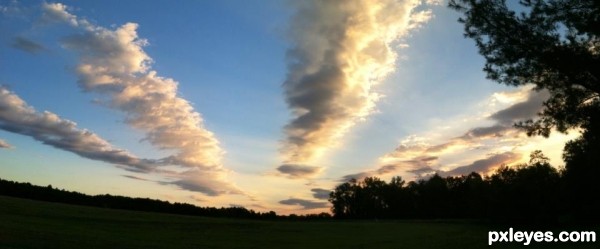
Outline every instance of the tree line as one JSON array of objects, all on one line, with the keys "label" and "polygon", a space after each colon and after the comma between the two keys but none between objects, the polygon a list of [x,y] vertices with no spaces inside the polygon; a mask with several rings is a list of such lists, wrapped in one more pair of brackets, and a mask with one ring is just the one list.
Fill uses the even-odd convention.
[{"label": "tree line", "polygon": [[136,198],[106,194],[100,195],[89,195],[77,192],[58,189],[49,185],[45,187],[33,185],[30,183],[22,183],[0,179],[0,195],[44,201],[95,207],[165,213],[209,217],[243,218],[246,219],[271,219],[304,220],[327,219],[332,217],[328,213],[301,215],[278,215],[275,211],[259,212],[239,206],[225,207],[201,207],[187,203],[171,202],[147,198]]},{"label": "tree line", "polygon": [[[530,162],[512,167],[504,165],[487,177],[474,172],[468,175],[442,177],[436,174],[427,179],[406,182],[400,177],[393,177],[388,183],[376,177],[368,177],[358,181],[353,179],[336,187],[330,195],[334,217],[345,219],[472,219],[500,222],[545,223],[574,222],[598,221],[598,205],[581,206],[573,202],[572,188],[567,180],[566,172],[550,165],[547,158],[538,150],[531,154]],[[595,198],[598,193],[589,193],[588,198]]]}]

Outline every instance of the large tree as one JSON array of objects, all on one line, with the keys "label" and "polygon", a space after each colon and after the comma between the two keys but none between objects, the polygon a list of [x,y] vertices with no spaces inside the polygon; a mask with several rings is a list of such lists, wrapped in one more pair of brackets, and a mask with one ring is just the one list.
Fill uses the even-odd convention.
[{"label": "large tree", "polygon": [[[529,135],[537,135],[548,136],[553,129],[563,133],[575,128],[583,133],[578,139],[571,141],[565,146],[564,157],[566,164],[566,176],[569,183],[567,188],[571,195],[586,207],[599,207],[599,185],[593,178],[598,176],[600,165],[600,86],[600,0],[526,0],[517,1],[491,0],[451,0],[448,6],[464,14],[459,20],[465,27],[465,36],[474,40],[480,52],[486,59],[484,69],[489,79],[508,85],[519,86],[534,83],[536,90],[547,90],[550,94],[549,99],[545,101],[543,110],[537,119],[520,122],[517,126],[526,129]],[[584,196],[584,192],[593,194]]]}]

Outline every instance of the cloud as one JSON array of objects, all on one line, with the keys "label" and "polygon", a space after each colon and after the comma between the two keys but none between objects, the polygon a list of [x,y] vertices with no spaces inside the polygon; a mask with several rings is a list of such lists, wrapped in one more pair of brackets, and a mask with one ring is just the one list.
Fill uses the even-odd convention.
[{"label": "cloud", "polygon": [[44,2],[42,5],[43,14],[41,19],[42,23],[47,24],[63,22],[69,23],[69,24],[74,26],[78,25],[77,17],[69,13],[67,6],[61,3],[48,3]]},{"label": "cloud", "polygon": [[472,163],[468,165],[462,166],[457,167],[449,171],[441,172],[440,175],[446,176],[467,175],[473,172],[484,173],[488,172],[492,169],[505,164],[509,164],[521,159],[521,155],[511,152],[504,152],[506,153],[496,154],[484,159],[477,160]]},{"label": "cloud", "polygon": [[331,191],[332,190],[318,188],[314,188],[310,190],[313,192],[313,197],[317,199],[323,200],[327,200],[329,199],[329,195]]},{"label": "cloud", "polygon": [[508,131],[513,129],[512,124],[512,122],[510,125],[506,124],[498,124],[491,126],[483,127],[479,127],[473,128],[468,131],[462,136],[457,139],[463,139],[467,140],[472,139],[490,137],[502,137]]},{"label": "cloud", "polygon": [[[420,177],[436,172],[448,175],[467,174],[473,171],[484,173],[494,166],[519,160],[521,155],[513,150],[522,143],[524,136],[522,131],[514,127],[514,123],[523,120],[535,118],[542,109],[544,100],[548,98],[548,93],[544,91],[536,91],[527,86],[514,92],[495,93],[492,97],[505,103],[513,103],[507,107],[493,113],[487,117],[487,122],[491,121],[492,125],[474,127],[469,129],[461,135],[452,137],[436,144],[429,144],[426,139],[415,136],[411,136],[401,142],[399,146],[392,152],[379,159],[385,164],[378,169],[344,176],[341,181],[346,181],[352,178],[359,179],[369,176],[389,174],[390,172],[397,173],[408,173]],[[453,166],[457,163],[448,164],[455,169],[446,171],[441,170],[440,160],[448,161],[459,160],[464,163],[464,157],[470,158],[490,150],[498,150],[490,152],[494,155],[485,159],[477,160],[470,164],[461,166]],[[476,150],[481,150],[478,154]]]},{"label": "cloud", "polygon": [[286,135],[282,149],[286,164],[301,164],[310,163],[326,149],[335,146],[337,140],[359,121],[374,111],[376,101],[381,97],[371,89],[394,70],[397,55],[391,45],[406,34],[431,18],[431,11],[414,11],[421,1],[416,0],[400,1],[389,0],[333,1],[315,1],[296,1],[292,3],[297,10],[289,29],[292,46],[287,52],[288,66],[288,74],[283,86],[286,101],[293,114],[293,119],[283,128]]},{"label": "cloud", "polygon": [[377,171],[364,171],[366,172],[361,172],[353,174],[344,175],[339,181],[342,182],[347,182],[353,179],[358,180],[375,175],[375,172]]},{"label": "cloud", "polygon": [[399,170],[403,170],[409,172],[413,171],[415,169],[429,168],[431,164],[437,161],[437,157],[429,156],[419,157],[413,158],[409,160],[399,161],[394,162],[394,164],[390,164],[382,166],[375,170],[366,171],[347,175],[343,176],[340,180],[342,182],[347,182],[353,179],[360,180],[364,178],[374,176],[378,176],[397,173]]},{"label": "cloud", "polygon": [[151,181],[145,178],[132,175],[121,175],[124,177],[131,179],[143,181]]},{"label": "cloud", "polygon": [[310,176],[315,175],[320,172],[321,168],[312,166],[293,164],[285,164],[278,167],[277,170],[282,173],[288,175],[289,177],[296,178],[301,178]]},{"label": "cloud", "polygon": [[407,172],[414,174],[419,178],[421,178],[425,175],[431,174],[436,172],[437,171],[428,166],[424,166],[426,167],[416,168],[418,169],[407,170]]},{"label": "cloud", "polygon": [[144,132],[146,141],[160,149],[176,151],[163,161],[170,165],[180,167],[179,174],[170,176],[178,178],[173,180],[172,184],[184,189],[200,192],[212,196],[227,193],[240,193],[223,176],[228,173],[222,163],[223,152],[215,135],[204,127],[202,117],[188,101],[178,96],[178,82],[169,78],[158,76],[157,72],[151,70],[152,59],[142,48],[149,43],[137,35],[138,24],[128,23],[114,29],[110,29],[94,25],[68,12],[66,6],[61,4],[44,4],[44,12],[42,19],[48,22],[66,22],[78,29],[77,34],[66,37],[62,40],[63,48],[77,52],[80,61],[75,70],[79,80],[79,86],[85,91],[97,93],[101,96],[100,103],[111,108],[121,111],[126,115],[125,122],[129,125]]},{"label": "cloud", "polygon": [[538,113],[542,111],[543,107],[543,102],[549,98],[549,92],[545,91],[531,91],[526,101],[521,102],[513,105],[507,108],[497,112],[493,114],[490,118],[497,121],[502,124],[509,124],[511,125],[516,122],[526,120],[535,117]]},{"label": "cloud", "polygon": [[311,209],[324,208],[328,206],[328,202],[321,202],[308,200],[296,198],[292,198],[288,199],[279,201],[280,204],[287,205],[297,205],[302,206],[303,209],[308,210],[306,209]]},{"label": "cloud", "polygon": [[177,180],[165,182],[161,182],[162,184],[173,185],[185,190],[196,192],[200,192],[208,196],[218,196],[227,194],[244,195],[246,194],[234,185],[225,180],[222,172],[197,169],[195,170],[187,171],[170,176]]},{"label": "cloud", "polygon": [[197,196],[193,195],[190,195],[189,198],[195,201],[200,202],[205,202],[206,200]]},{"label": "cloud", "polygon": [[111,144],[94,133],[87,130],[78,128],[75,122],[61,118],[57,115],[48,111],[38,112],[15,94],[0,85],[0,129],[11,132],[28,136],[36,140],[59,149],[69,151],[85,158],[102,161],[113,164],[117,164],[126,169],[142,172],[151,172],[158,166],[162,165],[161,160],[141,159],[136,157],[124,150],[114,148]]},{"label": "cloud", "polygon": [[29,39],[22,37],[18,36],[13,39],[13,43],[10,45],[14,48],[33,54],[35,54],[42,51],[46,49],[44,46]]},{"label": "cloud", "polygon": [[516,103],[506,108],[492,114],[489,118],[497,123],[493,125],[485,127],[476,127],[468,131],[458,139],[473,139],[491,137],[500,137],[504,136],[508,133],[516,131],[513,126],[515,122],[533,119],[543,108],[543,102],[549,97],[549,93],[546,91],[537,91],[531,90],[524,101]]},{"label": "cloud", "polygon": [[0,149],[9,149],[13,148],[13,146],[9,144],[9,143],[4,140],[0,139]]},{"label": "cloud", "polygon": [[0,4],[0,14],[1,14],[5,16],[21,16],[23,13],[23,8],[18,1],[14,0],[13,0],[8,3]]}]

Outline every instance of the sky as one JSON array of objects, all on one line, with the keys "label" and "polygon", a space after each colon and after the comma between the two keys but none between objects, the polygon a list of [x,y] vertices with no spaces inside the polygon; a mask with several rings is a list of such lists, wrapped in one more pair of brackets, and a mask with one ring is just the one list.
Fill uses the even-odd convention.
[{"label": "sky", "polygon": [[560,168],[563,144],[578,135],[553,133],[549,138],[529,137],[512,126],[517,121],[535,118],[548,94],[526,86],[519,88],[504,86],[486,79],[482,69],[485,61],[477,52],[474,42],[465,38],[458,14],[446,7],[445,1],[393,0],[317,1],[254,0],[250,1],[126,1],[34,1],[0,0],[0,178],[92,194],[109,194],[152,198],[205,206],[242,206],[259,211],[273,210],[281,214],[329,212],[328,192],[348,179],[375,176],[388,181],[394,175],[413,181],[437,173],[444,176],[467,174],[473,171],[485,174],[504,164],[526,163],[531,152],[540,148]]}]

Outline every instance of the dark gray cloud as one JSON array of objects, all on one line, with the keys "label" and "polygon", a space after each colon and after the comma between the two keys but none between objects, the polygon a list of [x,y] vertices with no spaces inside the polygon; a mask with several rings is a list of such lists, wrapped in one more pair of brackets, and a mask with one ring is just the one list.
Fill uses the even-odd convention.
[{"label": "dark gray cloud", "polygon": [[318,188],[314,188],[310,190],[313,192],[313,197],[317,199],[324,200],[325,200],[329,199],[329,195],[331,191],[332,190]]},{"label": "dark gray cloud", "polygon": [[282,200],[278,203],[285,205],[297,205],[302,206],[303,209],[311,209],[324,208],[328,206],[328,202],[323,202],[307,200],[303,199],[295,198],[289,198],[291,199]]},{"label": "dark gray cloud", "polygon": [[75,122],[61,118],[56,114],[46,111],[41,113],[29,106],[15,94],[0,85],[0,129],[11,132],[31,137],[38,141],[56,148],[71,152],[88,159],[97,160],[118,165],[126,169],[139,172],[149,172],[154,170],[158,166],[163,165],[162,160],[142,159],[138,158],[123,150],[114,148],[110,143],[90,131],[78,128]]},{"label": "dark gray cloud", "polygon": [[[451,141],[444,143],[428,147],[426,150],[426,152],[434,153],[438,153],[452,146],[457,144],[457,141]],[[410,148],[407,149],[410,150]]]},{"label": "dark gray cloud", "polygon": [[224,181],[222,173],[208,170],[196,169],[173,174],[169,176],[178,180],[171,181],[162,181],[158,183],[166,185],[173,185],[185,190],[202,193],[208,196],[218,196],[227,194],[244,195],[243,191],[232,184]]},{"label": "dark gray cloud", "polygon": [[304,165],[292,164],[285,164],[278,167],[277,170],[282,173],[287,175],[293,178],[301,178],[314,175],[320,171],[320,168],[318,167]]},{"label": "dark gray cloud", "polygon": [[520,159],[522,155],[512,152],[504,152],[506,153],[496,154],[484,159],[478,160],[468,165],[458,167],[452,170],[445,172],[441,172],[440,175],[450,176],[461,175],[467,175],[473,172],[483,173],[487,172],[492,168],[497,167],[503,164],[508,164],[515,161]]},{"label": "dark gray cloud", "polygon": [[284,127],[285,137],[282,151],[285,155],[287,163],[300,164],[310,162],[327,148],[333,147],[339,138],[360,120],[371,114],[379,96],[371,90],[374,85],[382,81],[394,68],[394,63],[397,57],[392,44],[399,38],[428,20],[430,16],[426,10],[419,16],[411,12],[418,6],[413,3],[404,1],[385,1],[380,5],[370,4],[360,1],[293,1],[297,11],[290,22],[289,37],[293,46],[287,51],[288,73],[283,85],[286,102],[293,115],[292,120]]},{"label": "dark gray cloud", "polygon": [[373,175],[373,171],[368,171],[364,172],[361,172],[353,174],[349,174],[342,177],[339,181],[342,182],[347,182],[353,179],[357,180],[361,180],[362,179]]},{"label": "dark gray cloud", "polygon": [[512,124],[499,124],[495,125],[486,127],[477,127],[470,130],[465,133],[461,138],[464,139],[475,139],[487,137],[503,137],[507,131],[512,130],[514,130],[514,127],[512,127]]},{"label": "dark gray cloud", "polygon": [[505,109],[499,111],[490,116],[491,119],[495,120],[501,124],[507,124],[511,125],[515,122],[534,118],[543,108],[543,102],[548,99],[549,95],[548,91],[536,91],[532,90],[529,94],[527,100],[513,105]]},{"label": "dark gray cloud", "polygon": [[491,126],[473,128],[461,137],[463,139],[472,139],[488,137],[502,137],[508,132],[513,131],[516,129],[513,125],[517,122],[535,118],[538,113],[542,111],[543,107],[543,103],[549,96],[548,91],[534,91],[530,91],[526,100],[512,105],[495,113],[490,116],[490,119],[496,121],[496,124]]},{"label": "dark gray cloud", "polygon": [[413,174],[420,178],[426,175],[436,172],[437,171],[428,166],[427,166],[419,168],[406,171]]},{"label": "dark gray cloud", "polygon": [[345,182],[355,179],[360,180],[366,177],[381,175],[397,172],[403,169],[408,172],[412,171],[409,169],[415,169],[419,168],[428,167],[439,158],[435,156],[420,156],[408,160],[397,162],[393,164],[384,165],[375,170],[366,171],[347,175],[343,176],[340,180],[341,182]]},{"label": "dark gray cloud", "polygon": [[375,170],[361,172],[353,174],[346,175],[341,178],[340,180],[341,182],[345,182],[349,181],[353,179],[360,180],[364,178],[376,175],[380,175],[390,173],[396,171],[399,167],[399,165],[385,165]]},{"label": "dark gray cloud", "polygon": [[46,49],[44,46],[29,39],[22,37],[18,36],[13,39],[13,41],[11,45],[12,47],[32,54],[35,54],[42,51]]},{"label": "dark gray cloud", "polygon": [[146,181],[151,181],[145,178],[140,177],[132,175],[121,175],[124,177],[137,180]]},{"label": "dark gray cloud", "polygon": [[385,165],[376,170],[376,172],[379,174],[384,174],[393,172],[397,170],[398,166],[399,165]]},{"label": "dark gray cloud", "polygon": [[186,180],[176,180],[178,181],[168,182],[163,182],[167,185],[174,185],[182,189],[191,191],[196,192],[200,192],[205,194],[209,196],[217,196],[222,194],[214,188],[213,187],[199,184],[195,183],[197,182]]}]

